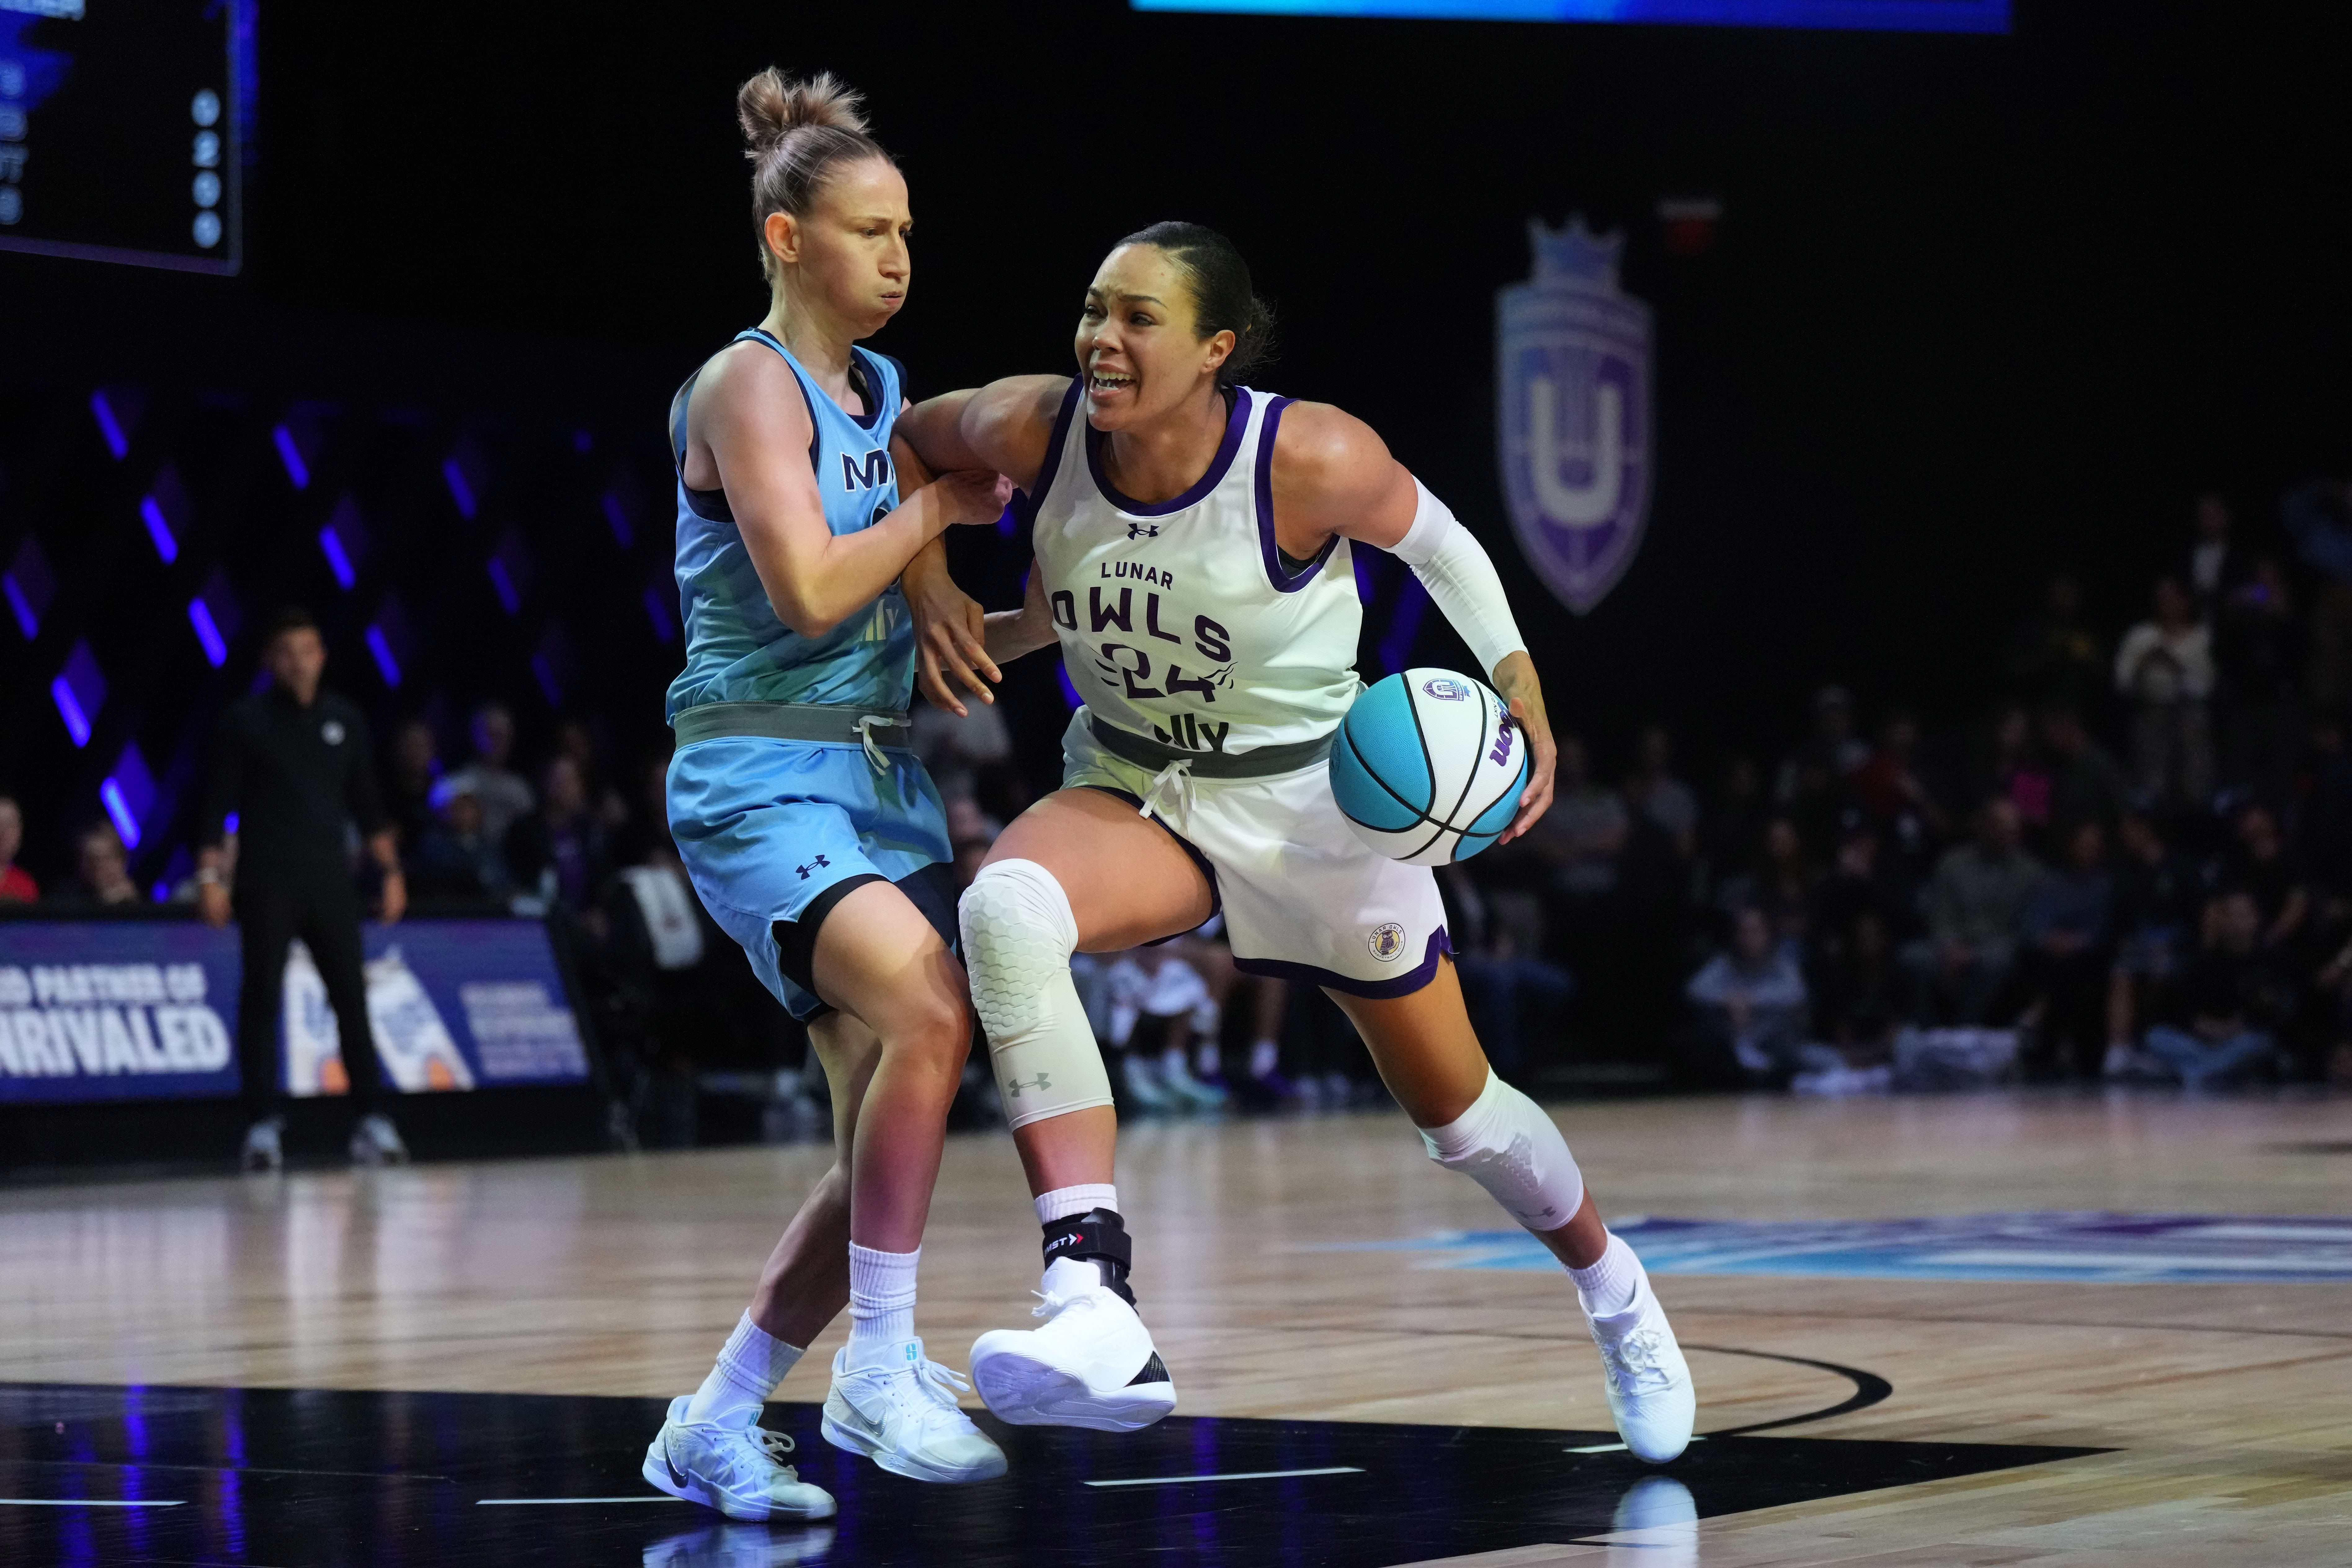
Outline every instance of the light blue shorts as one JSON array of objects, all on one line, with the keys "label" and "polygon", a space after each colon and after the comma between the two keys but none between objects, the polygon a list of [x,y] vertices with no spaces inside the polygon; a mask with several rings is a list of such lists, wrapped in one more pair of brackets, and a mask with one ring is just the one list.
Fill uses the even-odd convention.
[{"label": "light blue shorts", "polygon": [[757,975],[796,1018],[805,1020],[825,1009],[819,998],[780,971],[774,923],[796,921],[811,902],[847,878],[876,875],[896,883],[952,858],[942,803],[927,772],[910,750],[885,749],[889,772],[877,774],[860,746],[731,736],[694,742],[676,751],[667,777],[667,807],[672,836],[696,890],[713,918],[744,950]]}]

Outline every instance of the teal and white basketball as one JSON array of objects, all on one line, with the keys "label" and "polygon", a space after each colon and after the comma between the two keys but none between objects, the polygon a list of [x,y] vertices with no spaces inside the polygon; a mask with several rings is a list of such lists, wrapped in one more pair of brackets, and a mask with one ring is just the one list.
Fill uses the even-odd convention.
[{"label": "teal and white basketball", "polygon": [[1492,844],[1511,822],[1529,773],[1525,740],[1498,696],[1481,681],[1444,669],[1415,668],[1377,681],[1359,697],[1341,724],[1329,756],[1328,773],[1335,800],[1359,838],[1382,855],[1412,864],[1433,866],[1465,859]]}]

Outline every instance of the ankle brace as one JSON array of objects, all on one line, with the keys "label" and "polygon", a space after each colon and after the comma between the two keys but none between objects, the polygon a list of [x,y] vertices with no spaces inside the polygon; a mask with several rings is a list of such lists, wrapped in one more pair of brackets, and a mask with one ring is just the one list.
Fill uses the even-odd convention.
[{"label": "ankle brace", "polygon": [[1050,1222],[1043,1226],[1043,1253],[1047,1266],[1058,1260],[1092,1261],[1099,1268],[1104,1286],[1118,1294],[1132,1307],[1136,1299],[1126,1282],[1131,1268],[1132,1247],[1118,1213],[1097,1206],[1081,1215]]}]

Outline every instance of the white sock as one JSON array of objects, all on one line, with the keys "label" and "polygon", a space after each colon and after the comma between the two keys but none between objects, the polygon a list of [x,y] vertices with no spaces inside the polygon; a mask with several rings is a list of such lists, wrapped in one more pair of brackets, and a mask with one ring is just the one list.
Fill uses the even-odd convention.
[{"label": "white sock", "polygon": [[1088,1184],[1058,1188],[1036,1196],[1034,1202],[1036,1215],[1041,1226],[1084,1214],[1098,1207],[1115,1214],[1119,1212],[1116,1187],[1108,1184]]},{"label": "white sock", "polygon": [[1568,1268],[1586,1311],[1594,1318],[1608,1318],[1623,1312],[1633,1307],[1646,1273],[1632,1248],[1612,1233],[1602,1256],[1588,1268]]},{"label": "white sock", "polygon": [[1254,1079],[1264,1079],[1276,1069],[1279,1060],[1278,1043],[1271,1039],[1261,1039],[1253,1044],[1249,1062],[1249,1074]]},{"label": "white sock", "polygon": [[852,1369],[895,1363],[897,1348],[914,1338],[913,1320],[919,1247],[908,1253],[888,1253],[864,1247],[850,1244],[850,1311],[852,1322],[845,1363]]},{"label": "white sock", "polygon": [[752,1321],[747,1310],[723,1346],[710,1373],[689,1401],[685,1415],[685,1421],[737,1425],[754,1425],[764,1404],[805,1351],[766,1333]]}]

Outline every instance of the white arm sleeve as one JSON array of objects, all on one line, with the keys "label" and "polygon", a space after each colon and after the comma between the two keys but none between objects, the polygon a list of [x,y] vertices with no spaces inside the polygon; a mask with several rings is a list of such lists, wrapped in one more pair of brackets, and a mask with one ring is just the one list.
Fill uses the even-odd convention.
[{"label": "white arm sleeve", "polygon": [[1496,568],[1482,546],[1445,506],[1415,479],[1419,504],[1412,527],[1391,552],[1410,567],[1479,661],[1480,679],[1490,680],[1501,659],[1525,647]]}]

